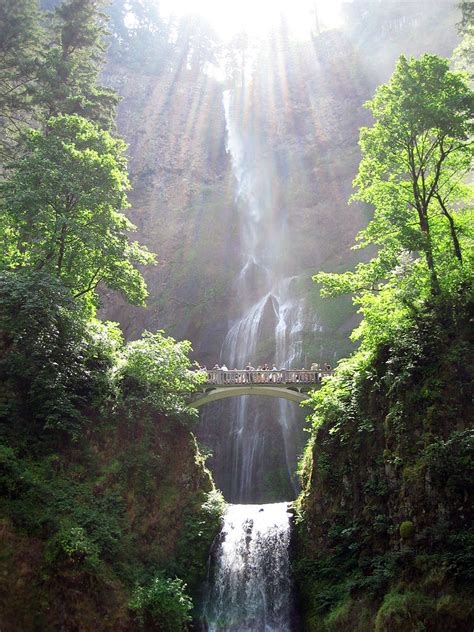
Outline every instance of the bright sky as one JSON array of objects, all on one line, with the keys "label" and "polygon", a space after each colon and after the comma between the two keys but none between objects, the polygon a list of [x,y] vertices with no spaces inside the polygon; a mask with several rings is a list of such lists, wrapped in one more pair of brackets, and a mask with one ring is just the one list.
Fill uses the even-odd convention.
[{"label": "bright sky", "polygon": [[198,13],[208,18],[220,36],[224,39],[230,38],[234,34],[244,29],[252,36],[264,35],[266,31],[279,22],[281,14],[284,14],[295,36],[305,38],[316,29],[315,7],[316,7],[321,30],[337,27],[341,21],[340,6],[342,0],[160,0],[160,8],[166,13],[182,14],[187,13]]}]

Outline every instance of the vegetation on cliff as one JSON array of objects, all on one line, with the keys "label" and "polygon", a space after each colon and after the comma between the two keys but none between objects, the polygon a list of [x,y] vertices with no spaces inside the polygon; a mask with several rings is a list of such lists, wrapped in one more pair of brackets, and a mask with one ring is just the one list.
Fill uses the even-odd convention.
[{"label": "vegetation on cliff", "polygon": [[312,437],[302,463],[303,492],[299,500],[297,573],[308,630],[369,630],[397,632],[403,630],[471,630],[474,619],[471,594],[474,565],[472,554],[472,479],[474,456],[470,402],[473,368],[469,325],[472,312],[472,232],[466,200],[470,191],[464,180],[472,158],[470,135],[474,98],[464,76],[451,72],[447,61],[426,55],[419,60],[401,59],[389,83],[379,88],[370,106],[376,121],[371,128],[361,130],[362,161],[356,181],[356,197],[374,205],[374,217],[360,236],[362,246],[376,245],[378,254],[351,273],[315,275],[328,295],[352,292],[364,318],[353,336],[361,341],[357,353],[339,364],[334,376],[311,396]]},{"label": "vegetation on cliff", "polygon": [[1,6],[2,50],[0,73],[7,89],[0,93],[3,164],[0,190],[0,527],[2,546],[0,561],[0,609],[2,630],[83,630],[184,629],[192,616],[194,595],[205,574],[208,551],[219,525],[222,505],[190,429],[194,417],[186,409],[186,397],[201,379],[189,361],[190,345],[156,333],[145,333],[141,339],[125,345],[118,326],[95,319],[99,284],[121,291],[130,302],[143,305],[147,290],[138,264],[152,263],[154,256],[128,237],[133,226],[122,211],[127,207],[128,179],[124,143],[111,134],[117,96],[98,82],[103,52],[104,19],[95,0],[66,0],[48,17],[37,10],[36,1],[6,2]]},{"label": "vegetation on cliff", "polygon": [[[1,523],[3,536],[1,610],[4,630],[56,629],[59,624],[67,629],[139,630],[140,621],[171,626],[163,629],[178,630],[191,615],[184,581],[194,595],[205,572],[208,550],[219,524],[221,502],[189,430],[190,417],[184,410],[185,393],[192,389],[196,379],[186,355],[186,346],[156,333],[124,346],[119,332],[114,326],[91,320],[61,283],[47,274],[8,270],[0,276],[0,380],[2,394],[0,412],[0,451]],[[143,373],[143,364],[151,356],[154,361],[154,374]]]}]

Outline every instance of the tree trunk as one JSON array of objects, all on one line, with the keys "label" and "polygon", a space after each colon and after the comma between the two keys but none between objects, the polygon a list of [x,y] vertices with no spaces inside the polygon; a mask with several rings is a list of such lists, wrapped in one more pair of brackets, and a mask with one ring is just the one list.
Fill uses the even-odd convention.
[{"label": "tree trunk", "polygon": [[438,194],[436,197],[445,216],[448,220],[450,226],[451,238],[452,238],[454,251],[456,256],[461,263],[463,262],[460,244],[456,231],[453,217],[451,215],[448,211],[441,197]]},{"label": "tree trunk", "polygon": [[67,228],[66,224],[63,223],[59,239],[59,251],[57,265],[58,274],[61,275],[62,266],[64,257],[65,247],[65,243]]},{"label": "tree trunk", "polygon": [[422,231],[424,239],[424,244],[423,246],[428,267],[430,271],[431,285],[433,294],[437,296],[440,292],[439,283],[435,267],[433,254],[431,240],[430,230],[427,215],[424,209],[420,207],[418,210],[421,232]]},{"label": "tree trunk", "polygon": [[412,179],[412,185],[416,208],[419,220],[419,224],[423,237],[423,248],[430,275],[431,283],[431,287],[433,295],[439,295],[440,291],[439,283],[435,268],[428,217],[428,202],[426,198],[426,193],[423,178],[423,186],[421,191],[418,180],[421,170],[417,174],[415,154],[415,149],[413,143],[408,148],[408,155]]}]

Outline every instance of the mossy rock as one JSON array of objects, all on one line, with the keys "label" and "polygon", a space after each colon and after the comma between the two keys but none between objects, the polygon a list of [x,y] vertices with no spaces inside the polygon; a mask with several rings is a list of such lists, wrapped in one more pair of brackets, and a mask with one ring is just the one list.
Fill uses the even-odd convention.
[{"label": "mossy rock", "polygon": [[409,630],[413,632],[418,632],[427,631],[435,613],[435,601],[430,597],[418,592],[413,591],[405,592],[399,592],[395,590],[386,594],[383,602],[376,616],[375,625],[375,632],[406,632]]},{"label": "mossy rock", "polygon": [[404,521],[400,524],[399,529],[400,536],[402,540],[408,540],[413,538],[415,534],[415,527],[412,521],[408,520]]}]

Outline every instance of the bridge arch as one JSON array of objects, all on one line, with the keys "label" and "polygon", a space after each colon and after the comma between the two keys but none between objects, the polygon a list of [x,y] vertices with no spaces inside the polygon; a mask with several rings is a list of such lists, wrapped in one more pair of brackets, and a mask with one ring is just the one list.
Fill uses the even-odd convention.
[{"label": "bridge arch", "polygon": [[248,395],[267,396],[274,397],[300,403],[309,397],[307,392],[301,392],[296,389],[290,388],[272,386],[258,385],[248,385],[236,387],[218,387],[211,389],[207,388],[205,392],[196,393],[193,398],[188,404],[188,408],[199,408],[204,405],[212,402],[228,398]]},{"label": "bridge arch", "polygon": [[208,403],[232,397],[251,395],[269,396],[300,403],[308,398],[308,391],[318,388],[321,384],[321,380],[333,372],[329,368],[324,370],[289,370],[285,369],[267,370],[214,370],[206,371],[206,382],[201,385],[201,390],[193,394],[187,404],[188,408],[199,408]]}]

